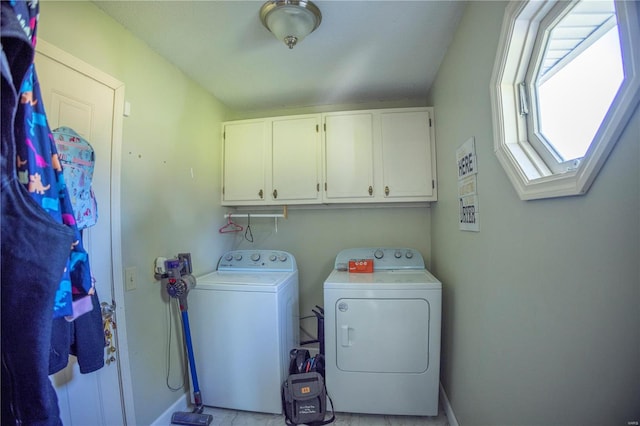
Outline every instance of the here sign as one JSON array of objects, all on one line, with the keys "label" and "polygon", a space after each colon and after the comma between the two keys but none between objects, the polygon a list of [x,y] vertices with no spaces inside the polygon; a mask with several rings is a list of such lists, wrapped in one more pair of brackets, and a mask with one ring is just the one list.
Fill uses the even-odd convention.
[{"label": "here sign", "polygon": [[458,171],[458,187],[459,209],[459,229],[465,231],[470,231],[479,232],[479,214],[477,188],[477,175],[478,171],[474,138],[471,138],[456,150],[456,155]]},{"label": "here sign", "polygon": [[471,175],[477,174],[477,165],[475,147],[474,139],[470,138],[458,149],[456,155],[457,155],[458,177],[459,180]]}]

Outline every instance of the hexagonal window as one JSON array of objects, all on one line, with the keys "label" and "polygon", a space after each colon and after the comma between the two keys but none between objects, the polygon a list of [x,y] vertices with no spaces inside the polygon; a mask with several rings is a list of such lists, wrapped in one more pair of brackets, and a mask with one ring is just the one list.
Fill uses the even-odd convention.
[{"label": "hexagonal window", "polygon": [[615,0],[546,1],[525,0],[510,2],[506,9],[491,84],[491,98],[496,155],[522,200],[577,195],[586,193],[627,124],[640,99],[640,3]]}]

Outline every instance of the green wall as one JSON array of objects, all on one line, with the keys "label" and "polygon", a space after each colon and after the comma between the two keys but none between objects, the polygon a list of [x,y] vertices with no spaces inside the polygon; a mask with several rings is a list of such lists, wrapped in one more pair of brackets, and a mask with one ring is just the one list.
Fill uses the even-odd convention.
[{"label": "green wall", "polygon": [[[637,110],[587,195],[526,202],[519,199],[494,154],[489,86],[505,5],[500,2],[470,2],[429,96],[435,108],[439,193],[439,200],[432,208],[433,271],[443,282],[443,341],[441,379],[460,425],[623,425],[640,419],[640,261],[640,175],[637,167],[640,159],[640,115]],[[475,137],[478,162],[478,187],[480,214],[480,233],[458,231],[456,149],[470,137]]]}]

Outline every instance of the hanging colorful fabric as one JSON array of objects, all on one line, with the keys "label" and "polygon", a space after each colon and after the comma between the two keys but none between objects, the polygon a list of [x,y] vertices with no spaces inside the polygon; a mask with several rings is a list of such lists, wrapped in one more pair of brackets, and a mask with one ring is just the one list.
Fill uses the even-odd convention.
[{"label": "hanging colorful fabric", "polygon": [[58,152],[58,156],[63,170],[64,178],[69,194],[74,213],[76,224],[79,230],[87,228],[96,224],[98,217],[96,198],[91,186],[95,163],[95,154],[93,148],[89,142],[72,129],[67,127],[60,127],[52,131]]},{"label": "hanging colorful fabric", "polygon": [[54,302],[54,318],[73,315],[72,301],[83,296],[93,294],[94,290],[92,284],[88,256],[83,246],[81,233],[76,223],[75,215],[52,133],[50,129],[43,102],[39,82],[35,68],[35,64],[31,64],[22,82],[20,89],[20,100],[15,119],[20,124],[16,126],[16,156],[18,180],[24,185],[32,199],[38,203],[55,221],[69,226],[75,234],[75,240],[71,247],[69,260],[61,278]]}]

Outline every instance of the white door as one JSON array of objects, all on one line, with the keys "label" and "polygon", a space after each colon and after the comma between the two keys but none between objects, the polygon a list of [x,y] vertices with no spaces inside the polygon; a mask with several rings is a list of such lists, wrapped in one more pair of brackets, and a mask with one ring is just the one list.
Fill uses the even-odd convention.
[{"label": "white door", "polygon": [[119,186],[120,142],[122,127],[122,107],[124,87],[121,83],[39,39],[35,62],[49,124],[52,130],[60,126],[70,127],[88,140],[94,149],[96,161],[92,185],[98,204],[98,220],[96,225],[83,231],[84,246],[89,255],[91,272],[95,280],[100,301],[116,307],[114,316],[118,329],[114,331],[113,342],[117,351],[112,353],[105,351],[105,359],[115,357],[101,369],[93,373],[81,374],[75,357],[70,355],[67,367],[50,378],[58,394],[61,419],[66,426],[103,425],[123,425],[132,422],[131,398],[127,401],[131,389],[122,383],[124,371],[128,372],[128,363],[124,322],[124,307],[121,275],[119,214],[112,203],[119,209]]}]

